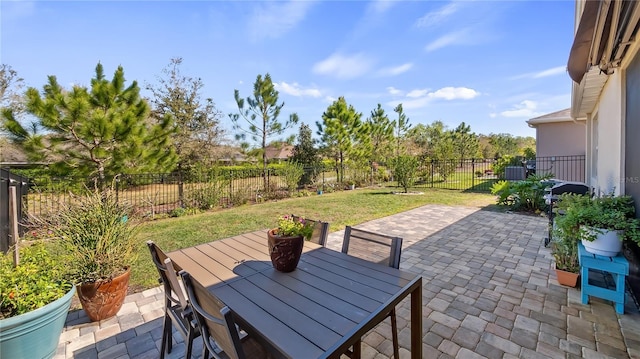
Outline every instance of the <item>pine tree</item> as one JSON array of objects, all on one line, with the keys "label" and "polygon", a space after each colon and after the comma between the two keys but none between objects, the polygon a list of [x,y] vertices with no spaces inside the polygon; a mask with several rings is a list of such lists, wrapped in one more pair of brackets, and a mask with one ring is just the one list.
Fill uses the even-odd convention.
[{"label": "pine tree", "polygon": [[348,105],[344,97],[341,97],[333,102],[322,115],[322,123],[317,122],[318,132],[325,147],[333,156],[337,164],[337,176],[338,182],[342,182],[344,178],[344,161],[349,152],[357,141],[358,136],[363,131],[361,119],[362,114],[357,112],[352,105]]},{"label": "pine tree", "polygon": [[[239,110],[239,114],[228,114],[233,123],[233,129],[242,132],[236,135],[236,140],[244,140],[247,134],[251,136],[254,141],[260,141],[262,153],[264,189],[268,191],[267,172],[267,159],[266,155],[267,139],[274,135],[280,135],[288,128],[298,123],[298,117],[296,113],[290,114],[288,121],[281,123],[278,118],[285,102],[278,104],[278,92],[275,88],[272,82],[270,74],[267,73],[263,79],[262,75],[258,75],[254,84],[253,97],[247,97],[245,103],[245,99],[241,98],[238,90],[234,90],[234,96]],[[240,119],[244,119],[244,126],[240,124]]]},{"label": "pine tree", "polygon": [[170,123],[167,118],[152,126],[149,120],[149,107],[146,101],[140,98],[138,84],[134,80],[130,86],[125,87],[124,69],[119,66],[110,82],[105,78],[102,65],[98,63],[90,88],[76,86],[67,91],[59,85],[55,76],[50,75],[41,95],[36,88],[29,88],[26,93],[26,112],[38,118],[37,126],[43,128],[45,134],[30,133],[20,125],[11,109],[3,109],[2,122],[10,132],[14,141],[22,145],[32,160],[48,161],[59,173],[71,175],[95,176],[104,185],[106,177],[125,172],[163,171],[172,169],[175,163],[175,155],[170,145]]}]

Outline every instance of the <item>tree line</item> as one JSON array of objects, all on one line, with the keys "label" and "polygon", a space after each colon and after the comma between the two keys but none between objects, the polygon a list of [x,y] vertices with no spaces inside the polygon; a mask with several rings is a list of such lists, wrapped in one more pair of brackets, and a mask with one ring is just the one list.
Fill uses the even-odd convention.
[{"label": "tree line", "polygon": [[[224,115],[218,110],[212,98],[202,98],[203,83],[201,79],[183,75],[180,69],[182,58],[173,58],[154,82],[143,85],[151,94],[151,98],[142,98],[137,80],[126,85],[124,70],[120,65],[109,80],[101,63],[97,64],[89,86],[76,85],[66,89],[58,83],[56,76],[50,76],[41,91],[31,86],[24,91],[23,81],[9,65],[0,65],[0,127],[5,137],[22,149],[31,161],[48,163],[50,173],[60,175],[78,175],[104,179],[119,173],[165,172],[189,170],[199,166],[212,166],[214,159],[225,155],[219,151],[229,142],[220,122]],[[297,138],[287,139],[294,147],[292,160],[306,167],[317,167],[323,159],[334,164],[338,181],[344,181],[346,166],[358,166],[370,172],[372,177],[379,166],[403,163],[413,165],[428,161],[475,158],[497,158],[507,155],[534,155],[535,140],[502,133],[485,135],[474,133],[465,122],[450,130],[442,121],[413,125],[399,103],[389,115],[379,103],[365,118],[343,96],[331,103],[316,122],[316,140],[309,125],[301,122]],[[278,137],[300,122],[297,114],[291,113],[283,120],[280,116],[285,104],[281,100],[269,73],[257,76],[251,95],[243,98],[238,90],[233,91],[238,112],[228,114],[241,148],[248,151],[248,137],[257,143],[263,170],[267,169],[266,147],[271,143],[281,141]]]}]

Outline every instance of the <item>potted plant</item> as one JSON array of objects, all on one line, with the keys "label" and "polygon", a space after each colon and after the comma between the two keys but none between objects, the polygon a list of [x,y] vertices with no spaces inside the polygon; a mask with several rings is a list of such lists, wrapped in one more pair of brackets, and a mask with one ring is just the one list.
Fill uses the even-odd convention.
[{"label": "potted plant", "polygon": [[314,227],[313,223],[305,221],[302,217],[295,219],[290,215],[284,215],[279,218],[277,222],[278,226],[268,231],[268,245],[270,257],[273,265],[276,270],[283,272],[291,272],[297,267],[304,245],[304,239],[310,239],[313,233]]},{"label": "potted plant", "polygon": [[[565,286],[576,287],[579,274],[579,269],[580,269],[577,252],[576,244],[561,239],[559,240],[554,240],[551,244],[551,252],[555,260],[555,267],[558,283]],[[554,238],[558,238],[555,235]]]},{"label": "potted plant", "polygon": [[10,251],[6,254],[0,254],[0,358],[51,358],[55,354],[75,289],[71,282],[64,279],[65,263],[48,251],[43,243],[39,242],[19,249],[19,264],[15,265]]},{"label": "potted plant", "polygon": [[584,195],[563,194],[560,199],[557,208],[560,215],[556,217],[556,224],[567,236],[580,241],[588,252],[605,256],[616,256],[622,249],[623,240],[628,240],[640,243],[640,222],[635,216],[635,209],[632,197],[628,196],[616,196],[612,194],[594,198]]},{"label": "potted plant", "polygon": [[53,230],[69,257],[67,265],[70,277],[76,285],[79,298],[83,308],[92,322],[109,318],[117,314],[123,303],[127,292],[131,265],[137,256],[135,237],[137,228],[128,217],[129,212],[126,206],[118,202],[115,196],[110,190],[100,191],[96,190],[85,196],[75,198],[76,202],[65,207],[53,218]]}]

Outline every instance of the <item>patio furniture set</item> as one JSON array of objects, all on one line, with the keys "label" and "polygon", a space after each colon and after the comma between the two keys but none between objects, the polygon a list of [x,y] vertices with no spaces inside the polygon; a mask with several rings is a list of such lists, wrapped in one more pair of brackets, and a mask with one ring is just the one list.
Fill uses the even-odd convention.
[{"label": "patio furniture set", "polygon": [[399,357],[395,307],[405,298],[411,297],[411,328],[410,337],[412,358],[422,358],[422,276],[399,269],[403,238],[347,227],[346,228],[341,252],[325,248],[328,231],[328,223],[314,220],[315,229],[311,240],[305,241],[302,255],[296,269],[286,273],[275,270],[270,261],[265,229],[166,253],[150,240],[148,245],[165,291],[165,310],[160,358],[172,350],[172,326],[183,336],[186,346],[186,357],[190,357],[194,339],[203,336],[203,358],[259,358],[338,358],[345,354],[352,358],[360,358],[362,337],[387,318],[391,318],[394,358]]}]

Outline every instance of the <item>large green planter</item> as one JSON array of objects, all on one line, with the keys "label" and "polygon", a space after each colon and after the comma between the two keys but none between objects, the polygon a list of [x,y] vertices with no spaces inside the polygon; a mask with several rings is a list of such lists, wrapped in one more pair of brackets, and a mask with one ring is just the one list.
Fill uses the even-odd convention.
[{"label": "large green planter", "polygon": [[69,292],[59,299],[33,311],[6,319],[0,320],[0,358],[27,359],[51,358],[55,354],[73,296],[75,292],[75,286]]}]

